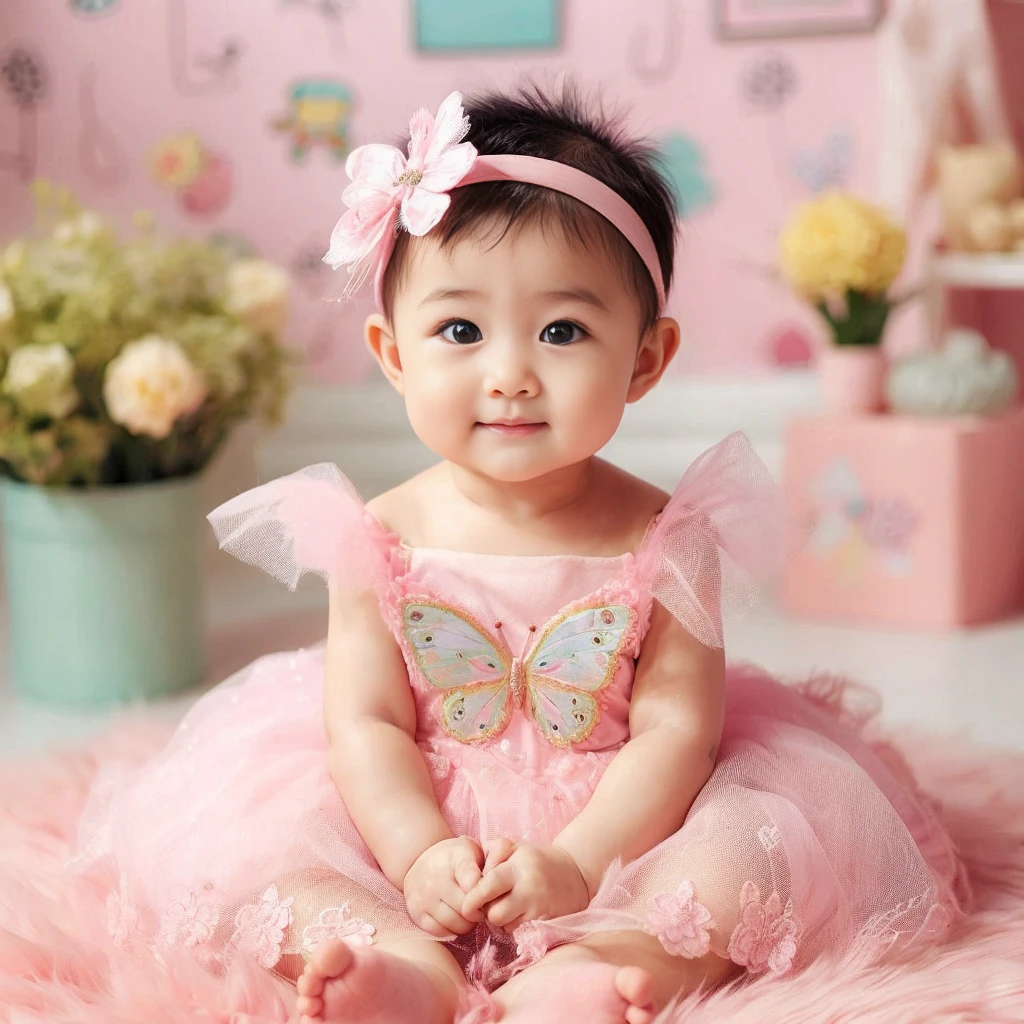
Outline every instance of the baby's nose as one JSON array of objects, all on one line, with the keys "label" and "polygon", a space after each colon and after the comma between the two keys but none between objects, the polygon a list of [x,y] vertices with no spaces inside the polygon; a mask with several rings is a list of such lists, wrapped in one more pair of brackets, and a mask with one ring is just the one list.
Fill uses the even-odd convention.
[{"label": "baby's nose", "polygon": [[540,382],[529,355],[516,345],[507,345],[494,352],[488,367],[485,383],[486,391],[492,396],[500,396],[509,398],[532,397],[539,393]]}]

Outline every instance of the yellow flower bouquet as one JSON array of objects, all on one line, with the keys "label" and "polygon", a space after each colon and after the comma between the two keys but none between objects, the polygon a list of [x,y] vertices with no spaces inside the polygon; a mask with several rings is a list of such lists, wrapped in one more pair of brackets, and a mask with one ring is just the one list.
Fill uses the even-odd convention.
[{"label": "yellow flower bouquet", "polygon": [[289,298],[289,278],[282,269],[265,261],[240,257],[230,247],[211,241],[158,238],[147,216],[137,215],[134,236],[123,239],[107,219],[80,206],[67,191],[42,182],[34,186],[38,211],[37,236],[12,242],[0,254],[0,476],[32,484],[89,486],[140,483],[193,475],[203,469],[236,424],[248,417],[278,423],[289,388],[291,358],[281,339]]},{"label": "yellow flower bouquet", "polygon": [[779,238],[782,272],[797,292],[812,303],[826,321],[836,346],[879,346],[892,309],[905,299],[894,299],[888,292],[904,266],[907,247],[906,233],[879,208],[844,192],[831,192],[799,207]]}]

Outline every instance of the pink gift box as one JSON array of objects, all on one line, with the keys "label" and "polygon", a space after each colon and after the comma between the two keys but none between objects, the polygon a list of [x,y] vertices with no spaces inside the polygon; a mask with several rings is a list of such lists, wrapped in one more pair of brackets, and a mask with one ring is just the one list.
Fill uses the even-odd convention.
[{"label": "pink gift box", "polygon": [[1024,409],[1017,408],[997,418],[922,419],[898,416],[824,417],[793,421],[786,441],[785,484],[789,514],[789,558],[783,584],[784,605],[795,616],[845,622],[940,630],[1000,619],[1024,609]]}]

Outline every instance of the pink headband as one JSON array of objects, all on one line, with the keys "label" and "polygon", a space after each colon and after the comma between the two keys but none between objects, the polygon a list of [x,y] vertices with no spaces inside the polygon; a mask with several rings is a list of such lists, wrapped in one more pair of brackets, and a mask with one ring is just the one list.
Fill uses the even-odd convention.
[{"label": "pink headband", "polygon": [[348,208],[332,232],[330,249],[323,259],[335,269],[346,265],[351,277],[343,293],[350,296],[372,273],[377,304],[381,307],[383,274],[391,255],[398,226],[416,236],[425,235],[441,221],[450,203],[449,191],[455,187],[489,181],[518,181],[538,185],[572,196],[598,212],[622,233],[642,259],[656,288],[660,310],[666,302],[658,254],[650,234],[639,215],[620,195],[591,175],[560,162],[520,155],[479,156],[473,144],[462,141],[470,127],[463,110],[461,93],[453,92],[441,103],[436,118],[423,108],[411,117],[408,158],[394,147],[373,143],[352,151],[345,166],[351,182],[341,197]]}]

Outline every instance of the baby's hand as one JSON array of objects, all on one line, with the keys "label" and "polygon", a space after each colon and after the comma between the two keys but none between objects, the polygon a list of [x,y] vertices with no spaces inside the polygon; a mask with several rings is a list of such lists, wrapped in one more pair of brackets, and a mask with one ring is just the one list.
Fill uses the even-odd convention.
[{"label": "baby's hand", "polygon": [[569,853],[556,845],[538,846],[524,844],[517,847],[504,862],[489,870],[468,894],[461,907],[463,917],[471,919],[484,910],[489,923],[510,933],[526,921],[555,918],[581,911],[589,905],[590,894],[582,873]]},{"label": "baby's hand", "polygon": [[509,839],[501,837],[483,841],[482,847],[484,854],[483,874],[487,874],[499,865],[505,863],[511,856],[516,848],[515,844]]},{"label": "baby's hand", "polygon": [[448,938],[469,933],[484,917],[479,911],[468,916],[461,908],[465,898],[481,881],[484,862],[484,851],[476,841],[467,837],[459,837],[438,842],[422,853],[406,874],[403,889],[409,915],[419,927],[438,938]]}]

